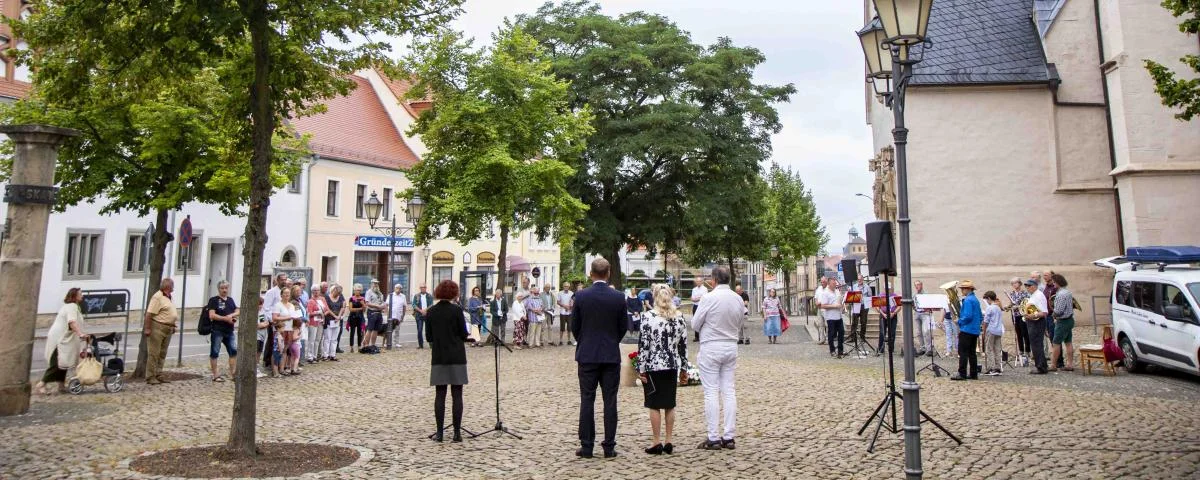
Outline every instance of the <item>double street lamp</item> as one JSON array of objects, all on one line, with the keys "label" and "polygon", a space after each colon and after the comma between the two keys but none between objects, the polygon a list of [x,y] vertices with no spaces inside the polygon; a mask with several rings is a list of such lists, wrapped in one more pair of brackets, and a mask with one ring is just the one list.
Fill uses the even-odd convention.
[{"label": "double street lamp", "polygon": [[910,479],[920,479],[924,473],[921,466],[919,386],[916,382],[913,330],[913,311],[906,158],[907,130],[904,122],[905,94],[912,76],[912,67],[921,60],[920,56],[927,47],[927,30],[933,0],[873,0],[877,16],[858,32],[868,67],[867,80],[872,83],[876,93],[884,97],[894,116],[893,138],[895,147],[895,165],[897,176],[897,207],[899,238],[899,266],[902,284],[903,342],[904,379],[902,383],[905,456],[905,476]]},{"label": "double street lamp", "polygon": [[396,223],[396,216],[393,210],[388,212],[391,223],[390,229],[386,230],[374,227],[382,213],[384,204],[378,197],[373,190],[369,198],[363,205],[370,228],[387,236],[389,247],[388,269],[387,276],[389,288],[387,293],[388,303],[387,321],[393,310],[392,300],[394,260],[396,239],[400,232],[415,232],[415,228],[423,213],[424,203],[420,196],[414,194],[407,204],[406,215],[407,221],[414,226],[398,229]]}]

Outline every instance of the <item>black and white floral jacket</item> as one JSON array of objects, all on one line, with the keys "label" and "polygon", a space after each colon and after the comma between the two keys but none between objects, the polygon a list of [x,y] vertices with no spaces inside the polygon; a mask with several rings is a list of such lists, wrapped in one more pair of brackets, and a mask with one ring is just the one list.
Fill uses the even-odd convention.
[{"label": "black and white floral jacket", "polygon": [[687,333],[686,324],[682,313],[677,313],[674,318],[666,318],[661,316],[653,310],[642,314],[638,355],[638,367],[639,373],[668,370],[688,369],[687,352]]}]

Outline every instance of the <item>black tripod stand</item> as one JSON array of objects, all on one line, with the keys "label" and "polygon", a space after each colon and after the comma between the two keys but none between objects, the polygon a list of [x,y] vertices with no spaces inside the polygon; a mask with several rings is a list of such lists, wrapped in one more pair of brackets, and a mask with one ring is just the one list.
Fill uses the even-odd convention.
[{"label": "black tripod stand", "polygon": [[499,363],[499,353],[501,346],[510,352],[514,351],[507,345],[485,325],[481,325],[482,330],[488,334],[488,341],[491,342],[494,348],[495,383],[496,395],[495,401],[496,413],[496,421],[492,429],[478,433],[469,433],[470,438],[475,438],[488,433],[498,432],[502,438],[506,434],[519,439],[523,439],[522,437],[514,433],[505,427],[501,419],[500,406],[500,397],[499,382],[500,378]]},{"label": "black tripod stand", "polygon": [[[877,422],[875,429],[867,449],[868,453],[873,453],[878,436],[885,425],[890,433],[898,433],[900,429],[897,420],[897,400],[903,401],[903,396],[895,389],[895,377],[893,355],[893,342],[886,342],[887,354],[888,381],[884,398],[859,430],[858,435],[862,434],[872,422]],[[961,440],[921,410],[919,412],[922,423],[926,422],[931,423],[961,446]],[[886,301],[891,302],[891,293],[888,284],[888,277],[884,275],[884,289]],[[885,339],[889,338],[888,328],[890,325],[890,321],[882,321],[881,326],[881,331]],[[890,309],[894,308],[888,304],[884,304]],[[887,419],[890,412],[890,421]]]},{"label": "black tripod stand", "polygon": [[932,333],[932,325],[928,325],[931,333],[929,340],[928,338],[930,364],[918,370],[916,373],[918,375],[922,372],[928,370],[932,372],[938,379],[943,375],[941,374],[950,375],[950,371],[941,366],[936,363],[936,358],[941,357],[936,348],[933,342]]}]

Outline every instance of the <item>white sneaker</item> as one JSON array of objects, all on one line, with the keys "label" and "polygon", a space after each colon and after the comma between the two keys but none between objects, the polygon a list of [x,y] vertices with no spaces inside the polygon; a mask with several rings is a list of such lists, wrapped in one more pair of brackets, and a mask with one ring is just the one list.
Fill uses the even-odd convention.
[{"label": "white sneaker", "polygon": [[266,373],[265,375],[261,370],[256,370],[256,378],[261,378],[266,377]]}]

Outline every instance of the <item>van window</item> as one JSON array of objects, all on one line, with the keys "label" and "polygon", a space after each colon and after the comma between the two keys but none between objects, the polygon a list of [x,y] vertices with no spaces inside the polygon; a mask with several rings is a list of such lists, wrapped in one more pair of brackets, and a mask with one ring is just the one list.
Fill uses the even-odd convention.
[{"label": "van window", "polygon": [[1151,312],[1160,313],[1157,303],[1159,284],[1151,282],[1133,282],[1130,297],[1130,301],[1129,306]]},{"label": "van window", "polygon": [[1182,307],[1184,317],[1190,319],[1195,320],[1194,313],[1184,291],[1173,285],[1162,284],[1162,305],[1177,305]]},{"label": "van window", "polygon": [[1115,299],[1118,304],[1128,306],[1133,306],[1131,302],[1131,298],[1132,282],[1128,281],[1118,281],[1115,286]]}]

